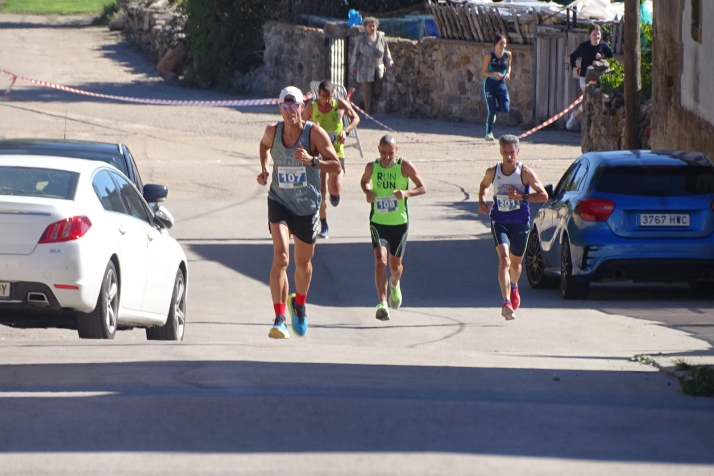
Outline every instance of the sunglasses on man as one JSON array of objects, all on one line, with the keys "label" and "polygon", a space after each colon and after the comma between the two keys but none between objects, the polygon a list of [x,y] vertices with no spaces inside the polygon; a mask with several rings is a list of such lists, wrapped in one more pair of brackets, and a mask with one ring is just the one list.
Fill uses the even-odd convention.
[{"label": "sunglasses on man", "polygon": [[281,103],[280,105],[283,110],[288,111],[297,111],[302,105],[303,104],[295,103]]}]

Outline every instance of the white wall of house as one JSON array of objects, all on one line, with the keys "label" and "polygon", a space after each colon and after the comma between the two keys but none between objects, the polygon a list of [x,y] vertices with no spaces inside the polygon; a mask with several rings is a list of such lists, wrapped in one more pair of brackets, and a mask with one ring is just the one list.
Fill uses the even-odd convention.
[{"label": "white wall of house", "polygon": [[702,31],[702,40],[701,44],[693,39],[691,34],[692,14],[692,0],[685,0],[685,6],[682,18],[683,72],[681,80],[681,98],[682,106],[708,122],[714,126],[714,0],[701,0],[702,15],[701,19]]}]

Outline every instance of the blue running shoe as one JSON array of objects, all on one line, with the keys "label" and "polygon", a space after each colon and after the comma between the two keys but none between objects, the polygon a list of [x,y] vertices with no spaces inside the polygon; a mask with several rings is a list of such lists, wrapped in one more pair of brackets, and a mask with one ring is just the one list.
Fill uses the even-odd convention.
[{"label": "blue running shoe", "polygon": [[291,315],[291,324],[294,334],[300,337],[304,336],[307,332],[308,328],[306,306],[302,306],[301,313],[296,309],[295,298],[295,294],[291,294],[288,298],[287,305]]},{"label": "blue running shoe", "polygon": [[329,196],[330,202],[333,207],[337,207],[339,205],[340,199],[340,195],[335,195],[329,194]]},{"label": "blue running shoe", "polygon": [[323,220],[321,224],[321,230],[318,236],[322,238],[327,239],[329,235],[329,227],[326,220]]},{"label": "blue running shoe", "polygon": [[285,316],[280,315],[275,318],[274,325],[269,332],[269,337],[275,339],[289,339],[290,337],[286,324],[286,320]]}]

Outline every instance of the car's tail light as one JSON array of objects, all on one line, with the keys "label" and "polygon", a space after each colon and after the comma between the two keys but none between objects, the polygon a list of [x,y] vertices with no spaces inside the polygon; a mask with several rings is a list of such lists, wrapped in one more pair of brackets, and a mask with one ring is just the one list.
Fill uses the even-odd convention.
[{"label": "car's tail light", "polygon": [[54,284],[54,287],[58,289],[71,290],[77,290],[80,288],[76,285],[56,284]]},{"label": "car's tail light", "polygon": [[609,200],[596,198],[587,198],[578,202],[577,207],[578,212],[584,221],[606,221],[609,217],[615,208],[615,203]]},{"label": "car's tail light", "polygon": [[76,216],[53,223],[49,225],[44,232],[41,237],[38,244],[62,242],[75,240],[83,236],[90,228],[92,224],[88,217],[84,216]]},{"label": "car's tail light", "polygon": [[714,201],[712,201],[711,206],[713,212],[714,210]]}]

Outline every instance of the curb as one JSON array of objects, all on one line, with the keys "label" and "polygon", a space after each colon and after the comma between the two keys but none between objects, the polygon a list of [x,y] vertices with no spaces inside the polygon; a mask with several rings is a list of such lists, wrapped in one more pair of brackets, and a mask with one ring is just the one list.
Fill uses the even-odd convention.
[{"label": "curb", "polygon": [[652,366],[653,366],[668,376],[677,380],[680,381],[685,377],[686,373],[682,371],[673,370],[661,364],[654,359],[652,359]]}]

